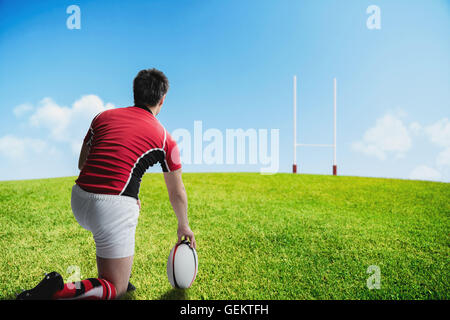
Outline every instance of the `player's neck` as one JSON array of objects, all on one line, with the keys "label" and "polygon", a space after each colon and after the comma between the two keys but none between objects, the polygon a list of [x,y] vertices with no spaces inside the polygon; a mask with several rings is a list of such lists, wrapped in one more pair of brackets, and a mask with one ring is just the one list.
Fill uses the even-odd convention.
[{"label": "player's neck", "polygon": [[153,106],[147,106],[147,107],[155,117],[159,114],[162,105],[160,103],[159,105]]},{"label": "player's neck", "polygon": [[148,106],[147,107],[150,111],[152,114],[152,115],[156,116],[157,114],[157,106],[152,107]]}]

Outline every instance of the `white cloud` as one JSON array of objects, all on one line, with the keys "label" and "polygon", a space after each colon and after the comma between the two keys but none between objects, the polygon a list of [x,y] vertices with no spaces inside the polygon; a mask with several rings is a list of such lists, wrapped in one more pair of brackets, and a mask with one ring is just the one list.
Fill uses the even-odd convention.
[{"label": "white cloud", "polygon": [[11,135],[6,135],[0,138],[0,155],[1,155],[11,160],[18,161],[29,159],[31,157],[36,154],[42,154],[48,147],[47,143],[43,140],[30,138],[21,138]]},{"label": "white cloud", "polygon": [[410,132],[411,132],[416,135],[417,135],[421,134],[423,129],[421,125],[417,122],[412,122],[411,124],[410,122],[409,128]]},{"label": "white cloud", "polygon": [[73,175],[77,173],[76,165],[84,136],[89,128],[91,121],[95,115],[105,110],[114,108],[113,104],[103,102],[97,95],[85,95],[69,106],[61,106],[48,96],[35,105],[26,103],[16,106],[12,112],[19,118],[24,118],[23,129],[34,132],[27,137],[8,134],[0,137],[0,179],[21,179],[51,177],[66,175]]},{"label": "white cloud", "polygon": [[353,150],[358,151],[370,156],[374,156],[381,160],[385,160],[386,159],[386,155],[384,151],[376,145],[366,144],[360,141],[356,142],[355,141],[352,145]]},{"label": "white cloud", "polygon": [[65,175],[73,175],[76,171],[76,160],[71,161],[65,157],[65,153],[60,152],[56,147],[41,139],[36,138],[22,137],[14,135],[5,135],[0,137],[0,180],[10,180],[40,178],[53,177]]},{"label": "white cloud", "polygon": [[421,165],[412,170],[412,171],[409,176],[410,179],[417,180],[423,180],[438,181],[442,179],[442,176],[440,172],[430,167],[423,165]]},{"label": "white cloud", "polygon": [[50,133],[50,137],[56,141],[64,142],[68,142],[73,152],[76,154],[81,150],[78,147],[85,135],[94,116],[103,111],[114,108],[114,105],[110,103],[105,104],[97,95],[85,95],[73,103],[71,107],[61,106],[56,103],[50,98],[45,98],[40,101],[39,106],[29,120],[30,124],[35,127],[48,129]]},{"label": "white cloud", "polygon": [[16,117],[20,117],[29,112],[32,110],[33,110],[33,106],[31,104],[25,103],[17,106],[13,109],[13,113],[14,113]]},{"label": "white cloud", "polygon": [[353,143],[352,146],[353,150],[363,153],[370,156],[374,156],[381,160],[386,160],[388,152],[392,154],[396,157],[403,157],[405,152],[409,150],[412,143],[408,130],[403,123],[397,116],[390,114],[386,114],[385,116],[377,120],[374,127],[368,129],[365,133],[362,140]]},{"label": "white cloud", "polygon": [[450,123],[449,119],[445,118],[444,118],[429,126],[425,127],[425,132],[430,139],[432,143],[433,143],[438,146],[443,147],[450,147]]},{"label": "white cloud", "polygon": [[71,143],[71,147],[72,153],[77,155],[78,153],[79,155],[82,145],[82,140],[81,140],[77,142],[75,141]]},{"label": "white cloud", "polygon": [[71,112],[70,108],[66,107],[62,107],[55,103],[52,99],[47,97],[41,100],[39,104],[40,105],[34,114],[29,119],[31,125],[35,127],[42,127],[50,130],[52,137],[57,140],[60,140],[65,138],[64,132],[70,121]]},{"label": "white cloud", "polygon": [[436,158],[436,164],[438,168],[443,170],[446,166],[450,167],[450,122],[448,118],[444,118],[432,124],[424,127],[423,130],[424,134],[430,139],[430,142],[436,146],[441,148],[441,150],[438,154]]},{"label": "white cloud", "polygon": [[450,166],[450,147],[448,147],[446,148],[438,154],[436,161],[436,164],[439,166]]}]

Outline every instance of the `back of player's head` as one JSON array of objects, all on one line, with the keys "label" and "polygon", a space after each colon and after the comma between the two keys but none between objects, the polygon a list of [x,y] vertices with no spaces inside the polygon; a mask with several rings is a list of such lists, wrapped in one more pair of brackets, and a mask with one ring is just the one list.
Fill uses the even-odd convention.
[{"label": "back of player's head", "polygon": [[138,73],[133,82],[134,102],[135,106],[157,106],[163,97],[167,92],[169,88],[169,83],[167,78],[164,73],[156,69],[152,68],[153,69],[148,69],[142,70]]}]

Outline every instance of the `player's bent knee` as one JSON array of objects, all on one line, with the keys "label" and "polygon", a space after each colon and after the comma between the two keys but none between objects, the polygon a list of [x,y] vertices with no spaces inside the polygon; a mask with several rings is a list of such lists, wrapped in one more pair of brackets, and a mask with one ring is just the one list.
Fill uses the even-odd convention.
[{"label": "player's bent knee", "polygon": [[116,291],[116,296],[119,297],[127,291],[129,279],[131,272],[132,264],[133,260],[133,256],[128,257],[112,259],[97,257],[97,262],[99,274],[99,277],[103,278],[109,281],[115,287]]}]

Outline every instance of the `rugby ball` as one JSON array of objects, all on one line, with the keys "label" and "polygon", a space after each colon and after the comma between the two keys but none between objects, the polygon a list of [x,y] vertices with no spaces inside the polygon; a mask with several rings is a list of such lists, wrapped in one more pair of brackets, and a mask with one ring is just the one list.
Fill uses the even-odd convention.
[{"label": "rugby ball", "polygon": [[171,251],[168,259],[167,266],[167,275],[170,283],[174,288],[178,288],[185,289],[190,287],[194,281],[197,274],[198,268],[198,257],[195,249],[190,247],[189,241],[183,240],[182,242],[174,246]]}]

